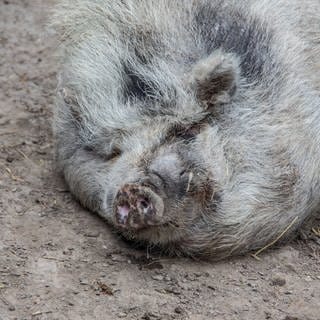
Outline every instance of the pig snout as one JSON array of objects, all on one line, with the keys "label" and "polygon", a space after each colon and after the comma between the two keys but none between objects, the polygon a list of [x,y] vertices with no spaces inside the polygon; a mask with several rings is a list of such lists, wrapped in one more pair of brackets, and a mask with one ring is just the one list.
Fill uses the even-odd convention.
[{"label": "pig snout", "polygon": [[148,187],[138,184],[125,184],[118,192],[115,198],[113,208],[114,206],[114,214],[116,225],[125,229],[132,229],[137,230],[162,224],[163,220],[164,204],[160,196]]}]

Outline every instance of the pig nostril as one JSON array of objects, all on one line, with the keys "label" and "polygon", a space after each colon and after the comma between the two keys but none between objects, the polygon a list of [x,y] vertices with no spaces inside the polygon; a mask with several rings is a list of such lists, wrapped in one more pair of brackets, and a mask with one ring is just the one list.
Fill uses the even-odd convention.
[{"label": "pig nostril", "polygon": [[123,224],[124,222],[125,224],[127,220],[129,215],[130,209],[128,205],[124,205],[122,206],[118,206],[117,209],[118,216],[119,222]]},{"label": "pig nostril", "polygon": [[138,203],[145,209],[147,209],[150,205],[147,199],[139,199]]}]

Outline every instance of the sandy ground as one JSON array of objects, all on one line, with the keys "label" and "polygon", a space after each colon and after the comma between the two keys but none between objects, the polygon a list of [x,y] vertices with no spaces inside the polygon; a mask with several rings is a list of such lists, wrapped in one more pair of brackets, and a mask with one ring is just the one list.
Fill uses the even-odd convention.
[{"label": "sandy ground", "polygon": [[0,316],[0,320],[23,319],[60,319],[142,319],[146,320],[167,319],[231,319],[320,320],[320,239],[313,232],[307,240],[296,240],[284,247],[262,253],[260,261],[248,256],[218,263],[201,262],[153,256],[149,256],[147,252],[133,249],[116,236],[103,220],[81,208],[68,192],[64,184],[53,170],[53,144],[51,130],[51,119],[57,66],[52,55],[54,47],[50,34],[45,36],[43,26],[51,0],[0,0]]}]

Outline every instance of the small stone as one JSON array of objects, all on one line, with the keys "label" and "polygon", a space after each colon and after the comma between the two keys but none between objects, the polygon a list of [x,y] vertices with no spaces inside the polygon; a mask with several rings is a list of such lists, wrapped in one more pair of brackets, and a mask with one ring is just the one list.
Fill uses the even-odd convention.
[{"label": "small stone", "polygon": [[162,318],[157,315],[153,313],[149,312],[148,312],[144,314],[141,319],[144,320],[159,320]]},{"label": "small stone", "polygon": [[84,279],[80,279],[79,281],[81,285],[89,285],[89,282],[88,281]]},{"label": "small stone", "polygon": [[274,277],[272,280],[271,285],[276,286],[284,286],[286,284],[286,280],[284,278],[278,277]]},{"label": "small stone", "polygon": [[165,292],[171,294],[177,295],[181,295],[181,290],[177,289],[179,288],[171,287],[167,287],[169,288],[165,288]]},{"label": "small stone", "polygon": [[123,318],[127,317],[127,314],[122,312],[121,312],[117,314],[118,318]]},{"label": "small stone", "polygon": [[92,238],[98,238],[100,234],[99,232],[87,232],[89,233],[85,233],[85,237]]},{"label": "small stone", "polygon": [[111,260],[115,262],[127,262],[127,258],[119,254],[111,254]]},{"label": "small stone", "polygon": [[170,282],[172,280],[170,276],[168,275],[166,275],[165,278],[166,281]]},{"label": "small stone", "polygon": [[165,278],[161,275],[154,275],[153,274],[152,279],[158,281],[163,281],[164,279]]},{"label": "small stone", "polygon": [[15,159],[11,156],[7,156],[6,160],[8,163],[12,163],[14,160]]},{"label": "small stone", "polygon": [[151,320],[151,318],[149,314],[147,313],[145,313],[141,319],[144,320]]},{"label": "small stone", "polygon": [[178,314],[182,314],[183,313],[183,309],[182,308],[178,306],[178,307],[175,308],[174,312]]}]

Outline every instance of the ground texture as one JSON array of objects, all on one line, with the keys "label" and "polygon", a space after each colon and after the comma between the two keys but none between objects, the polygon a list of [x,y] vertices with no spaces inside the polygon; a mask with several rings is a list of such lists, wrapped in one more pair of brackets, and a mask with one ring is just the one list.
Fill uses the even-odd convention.
[{"label": "ground texture", "polygon": [[103,220],[81,208],[68,192],[65,186],[53,169],[53,143],[51,131],[51,121],[57,64],[52,54],[55,48],[50,34],[44,34],[44,24],[52,0],[0,0],[0,316],[0,320],[23,319],[73,319],[142,319],[146,320],[167,319],[231,319],[258,320],[263,319],[286,320],[320,320],[320,241],[315,227],[306,240],[300,239],[278,249],[267,251],[260,255],[261,261],[249,256],[218,263],[201,262],[152,256],[146,252],[133,249],[116,236]]}]

